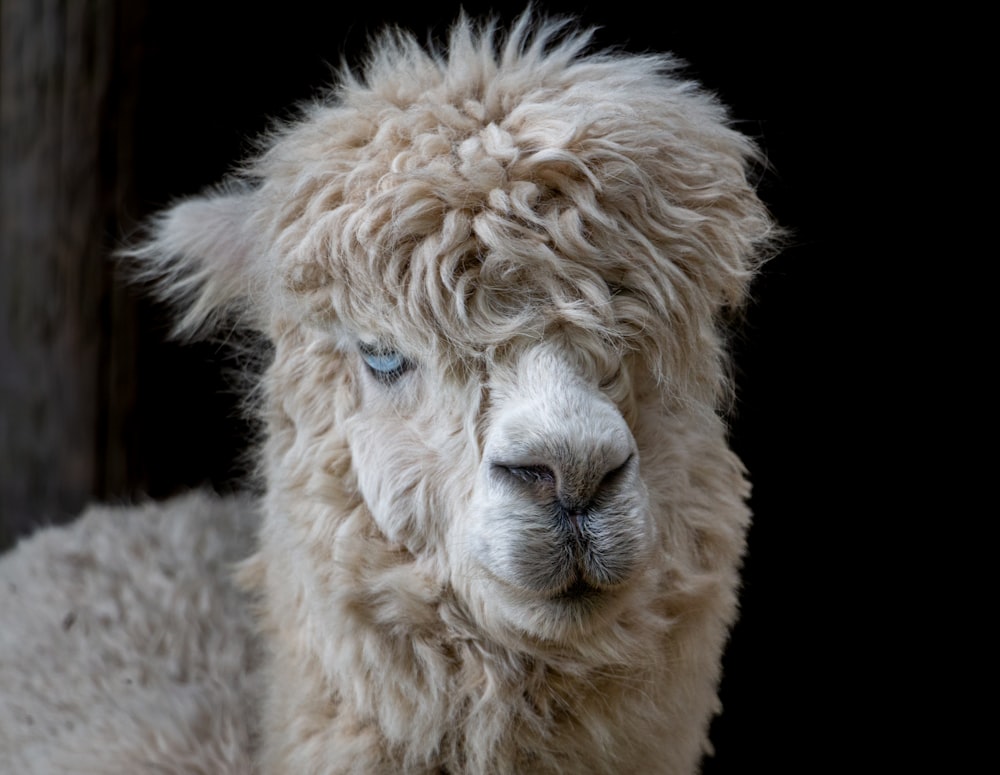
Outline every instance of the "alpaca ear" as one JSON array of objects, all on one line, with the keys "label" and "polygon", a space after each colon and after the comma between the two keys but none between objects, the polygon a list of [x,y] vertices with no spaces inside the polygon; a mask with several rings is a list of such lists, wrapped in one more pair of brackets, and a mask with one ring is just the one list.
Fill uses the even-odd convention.
[{"label": "alpaca ear", "polygon": [[129,262],[129,271],[133,278],[152,287],[154,295],[172,304],[177,312],[174,334],[180,337],[192,338],[209,333],[237,314],[241,323],[259,327],[263,320],[243,319],[249,311],[248,300],[258,292],[259,240],[255,239],[252,228],[252,191],[216,191],[208,194],[180,201],[155,217],[145,238],[136,245],[120,252]]}]

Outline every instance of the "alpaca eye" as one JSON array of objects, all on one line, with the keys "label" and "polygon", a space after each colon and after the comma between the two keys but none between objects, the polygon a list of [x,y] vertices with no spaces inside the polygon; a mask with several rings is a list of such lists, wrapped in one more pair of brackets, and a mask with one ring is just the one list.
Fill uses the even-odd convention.
[{"label": "alpaca eye", "polygon": [[396,381],[407,371],[411,368],[411,363],[398,352],[379,345],[371,345],[359,343],[358,347],[363,360],[370,371],[376,379],[384,384],[390,384]]}]

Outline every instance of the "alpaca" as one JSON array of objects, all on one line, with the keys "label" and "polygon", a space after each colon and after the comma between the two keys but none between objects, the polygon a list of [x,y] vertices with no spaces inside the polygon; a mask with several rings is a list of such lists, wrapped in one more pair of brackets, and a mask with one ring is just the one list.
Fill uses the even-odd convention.
[{"label": "alpaca", "polygon": [[[259,457],[265,492],[255,505],[195,496],[162,506],[159,522],[131,514],[122,541],[139,552],[176,554],[177,544],[148,533],[191,524],[218,537],[213,559],[236,557],[250,522],[257,534],[232,591],[220,569],[199,566],[198,547],[172,561],[205,579],[180,605],[190,618],[168,626],[197,630],[206,651],[230,649],[218,670],[179,633],[149,658],[149,670],[187,671],[196,714],[175,697],[183,682],[147,679],[160,702],[135,713],[118,748],[133,742],[143,753],[108,750],[111,762],[129,761],[131,771],[239,772],[251,758],[260,773],[695,773],[707,751],[725,640],[737,613],[739,575],[749,518],[747,474],[727,443],[725,415],[731,399],[727,334],[761,262],[776,248],[778,232],[749,179],[760,158],[753,141],[734,129],[725,108],[666,55],[593,51],[591,30],[526,12],[504,33],[495,22],[458,17],[443,49],[420,45],[411,34],[394,29],[377,38],[362,70],[343,69],[336,88],[262,140],[258,153],[219,187],[171,206],[125,255],[178,309],[178,334],[194,337],[235,325],[260,334],[269,353],[254,403],[265,429]],[[44,533],[27,542],[0,566],[9,584],[32,573],[18,553],[45,552]],[[48,672],[48,692],[78,696],[62,677],[70,667],[38,653],[29,665]],[[16,745],[42,747],[47,733],[37,726]],[[231,606],[192,604],[202,593],[233,601]],[[189,732],[149,739],[157,723]],[[261,652],[241,619],[251,609]],[[207,742],[201,722],[226,734]],[[16,737],[0,728],[0,752]],[[125,655],[100,670],[120,671]],[[0,710],[3,728],[18,722]]]}]

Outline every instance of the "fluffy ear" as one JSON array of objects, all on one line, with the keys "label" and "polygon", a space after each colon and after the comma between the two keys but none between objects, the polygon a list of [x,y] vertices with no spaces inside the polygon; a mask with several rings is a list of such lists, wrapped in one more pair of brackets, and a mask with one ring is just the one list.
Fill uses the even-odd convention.
[{"label": "fluffy ear", "polygon": [[235,315],[240,317],[240,322],[259,329],[263,321],[258,310],[253,316],[248,300],[260,292],[259,274],[260,256],[255,252],[260,241],[254,238],[252,223],[252,191],[219,190],[178,202],[154,218],[145,237],[119,253],[129,262],[128,271],[133,278],[151,286],[156,296],[171,303],[178,312],[173,332],[178,336],[191,338],[211,332]]}]

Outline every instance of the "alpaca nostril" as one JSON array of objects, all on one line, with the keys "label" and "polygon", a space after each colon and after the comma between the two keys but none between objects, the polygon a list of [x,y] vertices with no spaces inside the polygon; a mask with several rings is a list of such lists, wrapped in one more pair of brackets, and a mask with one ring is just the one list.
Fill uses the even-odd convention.
[{"label": "alpaca nostril", "polygon": [[493,468],[513,478],[527,483],[554,484],[556,480],[555,473],[553,469],[547,466],[538,464],[532,465],[510,465],[502,463],[494,463]]},{"label": "alpaca nostril", "polygon": [[559,485],[559,501],[566,515],[571,518],[575,525],[581,524],[592,509],[620,492],[623,480],[632,466],[635,455],[629,454],[623,462],[601,473],[600,467],[585,475],[567,476]]}]

